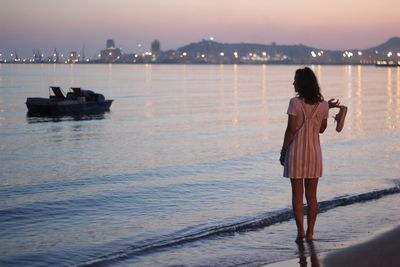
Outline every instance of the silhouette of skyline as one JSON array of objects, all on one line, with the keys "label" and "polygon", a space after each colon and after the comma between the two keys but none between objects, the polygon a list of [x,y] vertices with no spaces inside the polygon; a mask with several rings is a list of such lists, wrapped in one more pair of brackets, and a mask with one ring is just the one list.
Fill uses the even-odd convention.
[{"label": "silhouette of skyline", "polygon": [[309,47],[304,45],[282,45],[274,43],[270,44],[232,43],[222,43],[216,42],[213,37],[208,40],[204,39],[198,42],[187,44],[176,49],[171,49],[163,51],[159,40],[154,40],[151,44],[151,51],[140,51],[136,53],[124,53],[116,44],[113,39],[106,40],[105,50],[103,49],[93,58],[87,58],[85,55],[85,46],[83,46],[81,54],[76,51],[72,51],[64,54],[55,48],[53,52],[49,55],[42,54],[39,48],[34,49],[32,57],[26,58],[21,57],[15,52],[10,54],[11,59],[0,53],[0,63],[59,63],[63,64],[86,63],[106,63],[139,64],[143,63],[166,64],[339,64],[393,66],[400,66],[400,37],[394,37],[381,44],[367,49],[331,50],[325,50],[313,47]]},{"label": "silhouette of skyline", "polygon": [[3,0],[0,12],[0,52],[9,53],[15,50],[22,56],[27,57],[31,55],[34,48],[41,48],[45,54],[51,53],[55,48],[65,51],[80,51],[85,44],[86,57],[92,57],[102,49],[104,40],[111,38],[117,40],[124,53],[150,50],[150,43],[156,39],[160,40],[164,50],[177,48],[181,45],[212,37],[218,42],[231,43],[245,42],[267,44],[274,42],[281,44],[299,44],[326,49],[364,49],[375,45],[394,36],[400,36],[398,26],[400,22],[397,12],[400,8],[400,2],[396,0],[387,0],[377,1],[371,0],[357,1],[335,0],[325,1],[311,0],[307,1],[275,0],[270,1],[260,0],[247,1],[241,0],[230,1],[226,0],[211,1],[149,0],[129,1],[125,0],[107,1],[88,0],[84,1],[73,0],[67,1],[38,0],[34,1],[20,0]]}]

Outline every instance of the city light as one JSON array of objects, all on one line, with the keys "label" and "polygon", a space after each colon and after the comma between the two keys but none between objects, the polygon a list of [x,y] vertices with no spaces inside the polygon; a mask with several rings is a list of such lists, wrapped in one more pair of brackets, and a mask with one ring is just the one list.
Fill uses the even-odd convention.
[{"label": "city light", "polygon": [[203,58],[205,58],[205,54],[201,54],[201,58],[205,59]]},{"label": "city light", "polygon": [[210,39],[209,37],[210,41],[214,41],[214,37],[210,37]]},{"label": "city light", "polygon": [[361,56],[362,56],[362,52],[360,51],[358,51],[358,55]]},{"label": "city light", "polygon": [[184,51],[182,54],[183,57],[186,57],[187,55],[186,51],[185,53]]},{"label": "city light", "polygon": [[220,55],[221,57],[224,56],[224,52],[221,52]]},{"label": "city light", "polygon": [[343,57],[348,57],[349,58],[353,56],[353,53],[348,51],[346,51],[343,53]]},{"label": "city light", "polygon": [[98,57],[101,57],[101,54],[98,54]]},{"label": "city light", "polygon": [[[400,57],[400,52],[399,53],[398,51],[397,56]],[[0,55],[1,57],[1,53]]]},{"label": "city light", "polygon": [[234,57],[237,58],[239,57],[238,52],[234,52]]},{"label": "city light", "polygon": [[267,54],[266,52],[262,52],[262,54],[264,57],[268,55]]},{"label": "city light", "polygon": [[391,57],[392,56],[392,52],[388,52],[387,57]]},{"label": "city light", "polygon": [[112,52],[109,52],[109,56],[112,56]]},{"label": "city light", "polygon": [[315,58],[317,56],[315,52],[316,51],[311,51],[312,58],[313,56]]}]

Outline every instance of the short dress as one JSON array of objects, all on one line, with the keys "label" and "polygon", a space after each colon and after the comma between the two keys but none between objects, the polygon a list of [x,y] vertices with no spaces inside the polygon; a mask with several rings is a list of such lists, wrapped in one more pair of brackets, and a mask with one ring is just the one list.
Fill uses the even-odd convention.
[{"label": "short dress", "polygon": [[323,165],[322,162],[322,155],[319,136],[319,132],[323,119],[327,119],[329,114],[329,102],[323,101],[313,105],[306,104],[302,98],[294,97],[290,101],[287,114],[296,116],[297,124],[297,130],[287,150],[284,167],[284,177],[295,179],[311,178],[318,178],[322,176]]}]

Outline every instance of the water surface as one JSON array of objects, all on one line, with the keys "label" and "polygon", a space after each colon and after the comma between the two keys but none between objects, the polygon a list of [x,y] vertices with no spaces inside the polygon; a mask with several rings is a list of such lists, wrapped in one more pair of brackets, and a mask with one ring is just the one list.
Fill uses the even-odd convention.
[{"label": "water surface", "polygon": [[[227,266],[252,263],[256,266],[289,257],[295,230],[294,222],[283,218],[290,206],[290,188],[288,180],[284,178],[278,160],[287,118],[286,112],[289,99],[294,96],[292,85],[294,71],[300,66],[186,65],[0,65],[0,237],[1,263],[8,265],[31,265],[134,264],[146,266],[178,264]],[[321,136],[324,161],[324,177],[320,180],[319,201],[329,201],[395,187],[399,184],[400,163],[400,68],[377,68],[370,66],[313,66],[326,99],[338,98],[349,108],[343,133],[336,133],[333,119],[329,119],[327,131]],[[49,118],[27,116],[26,97],[47,96],[49,85],[59,85],[66,91],[69,87],[78,86],[99,92],[114,100],[111,111],[98,115]],[[320,232],[328,242],[324,250],[334,249],[338,241],[337,232],[325,230],[343,220],[339,208],[334,208],[321,215]],[[385,222],[375,223],[372,232],[393,225],[398,212],[395,208],[383,211],[382,199],[376,205],[366,202],[353,204],[371,208]],[[347,238],[368,236],[369,222],[358,224],[357,233]],[[367,215],[349,212],[349,223]],[[393,203],[399,203],[399,196],[382,194]],[[267,227],[263,222],[275,216],[279,218]],[[271,253],[256,252],[268,245]],[[324,228],[322,216],[329,216]],[[195,257],[193,247],[202,252]],[[235,233],[245,238],[239,242]]]}]

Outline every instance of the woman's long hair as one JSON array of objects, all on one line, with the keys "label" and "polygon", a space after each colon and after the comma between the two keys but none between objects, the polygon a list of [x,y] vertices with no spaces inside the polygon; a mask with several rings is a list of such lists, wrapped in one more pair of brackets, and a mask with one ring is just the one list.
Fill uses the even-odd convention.
[{"label": "woman's long hair", "polygon": [[323,96],[320,92],[320,88],[316,77],[313,71],[310,68],[306,67],[305,68],[296,70],[295,75],[295,88],[298,96],[304,99],[305,103],[310,104],[315,104],[324,100]]}]

